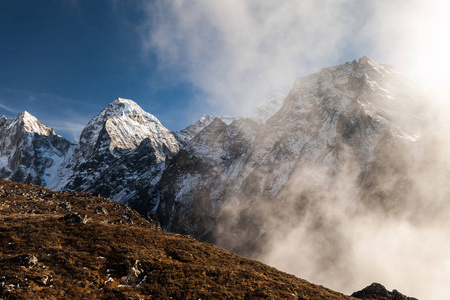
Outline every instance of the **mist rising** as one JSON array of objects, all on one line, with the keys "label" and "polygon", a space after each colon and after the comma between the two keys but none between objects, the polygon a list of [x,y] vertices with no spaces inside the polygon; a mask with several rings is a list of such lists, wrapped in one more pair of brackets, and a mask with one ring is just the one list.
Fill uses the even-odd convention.
[{"label": "mist rising", "polygon": [[414,82],[391,68],[364,57],[356,61],[324,69],[315,74],[296,80],[281,109],[259,127],[251,120],[239,119],[228,125],[216,119],[188,144],[186,156],[176,157],[173,166],[180,166],[181,161],[195,158],[195,170],[187,166],[164,174],[180,188],[176,199],[170,200],[172,192],[163,186],[163,209],[176,209],[177,217],[170,222],[171,230],[188,232],[237,252],[257,259],[311,281],[348,293],[374,282],[381,282],[391,289],[398,289],[411,296],[429,299],[439,299],[448,295],[445,281],[450,255],[446,254],[449,232],[447,216],[449,212],[447,179],[449,174],[447,128],[439,117],[437,102]]}]

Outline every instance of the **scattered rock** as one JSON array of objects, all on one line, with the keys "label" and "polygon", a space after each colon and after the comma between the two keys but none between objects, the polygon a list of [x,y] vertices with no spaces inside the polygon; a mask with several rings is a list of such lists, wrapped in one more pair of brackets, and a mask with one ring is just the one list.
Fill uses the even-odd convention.
[{"label": "scattered rock", "polygon": [[372,283],[371,285],[367,287],[360,291],[354,293],[350,296],[361,299],[377,299],[380,297],[384,297],[381,299],[392,300],[416,300],[418,299],[412,297],[408,297],[402,294],[396,290],[395,289],[391,292],[387,290],[384,286],[378,283]]},{"label": "scattered rock", "polygon": [[37,280],[37,284],[38,283],[42,285],[48,285],[52,283],[53,283],[53,278],[50,274],[50,276],[46,275],[42,277]]},{"label": "scattered rock", "polygon": [[87,216],[88,215],[80,215],[77,213],[72,213],[68,214],[63,217],[59,218],[59,220],[64,222],[66,223],[81,224],[85,224],[92,219]]},{"label": "scattered rock", "polygon": [[131,264],[128,269],[127,276],[122,277],[121,279],[124,284],[135,284],[139,283],[139,276],[144,272],[140,263],[139,260],[135,260],[134,264]]},{"label": "scattered rock", "polygon": [[67,203],[60,203],[58,206],[63,209],[67,210],[71,210],[72,206],[71,204]]},{"label": "scattered rock", "polygon": [[108,211],[102,206],[98,206],[96,210],[97,214],[99,214],[108,215]]},{"label": "scattered rock", "polygon": [[6,292],[10,292],[14,291],[15,287],[13,284],[8,285],[4,286],[3,290]]},{"label": "scattered rock", "polygon": [[15,257],[14,260],[16,261],[22,266],[26,267],[27,268],[32,268],[38,263],[38,259],[33,255],[29,254],[25,254]]}]

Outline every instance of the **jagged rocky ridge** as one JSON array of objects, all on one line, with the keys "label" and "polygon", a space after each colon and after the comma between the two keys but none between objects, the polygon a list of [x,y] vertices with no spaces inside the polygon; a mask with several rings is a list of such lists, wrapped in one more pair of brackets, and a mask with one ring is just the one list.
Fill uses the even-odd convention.
[{"label": "jagged rocky ridge", "polygon": [[[416,152],[410,150],[418,138],[418,131],[409,120],[417,116],[420,110],[415,99],[422,98],[415,85],[390,68],[364,57],[359,60],[324,69],[317,73],[297,80],[287,97],[277,95],[270,98],[259,109],[254,118],[218,118],[205,115],[198,122],[179,132],[170,132],[154,116],[145,112],[133,101],[119,98],[106,107],[100,114],[92,119],[83,131],[78,144],[74,145],[55,135],[51,129],[46,129],[45,134],[36,128],[48,128],[34,119],[34,126],[11,127],[17,121],[2,119],[1,165],[4,178],[35,183],[61,190],[85,191],[99,194],[129,205],[142,213],[155,212],[164,228],[178,232],[189,233],[200,239],[217,243],[240,253],[251,255],[257,252],[265,238],[282,226],[260,216],[266,211],[283,220],[283,227],[296,222],[320,189],[331,189],[339,184],[343,174],[351,174],[356,185],[353,197],[368,204],[381,203],[389,210],[402,201],[408,201],[401,187],[408,186],[407,178],[390,176],[407,168],[407,156],[414,156]],[[292,185],[309,182],[308,188],[292,192]],[[320,173],[321,182],[312,182],[311,169]],[[282,211],[299,210],[295,217]],[[50,153],[55,153],[52,160],[48,160]],[[31,145],[26,150],[21,144]],[[47,174],[54,179],[46,180]]]}]

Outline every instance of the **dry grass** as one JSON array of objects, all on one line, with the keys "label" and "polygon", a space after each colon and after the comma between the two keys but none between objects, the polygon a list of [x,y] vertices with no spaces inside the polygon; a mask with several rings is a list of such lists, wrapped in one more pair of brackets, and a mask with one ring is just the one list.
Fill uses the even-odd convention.
[{"label": "dry grass", "polygon": [[[250,260],[209,244],[201,243],[190,237],[164,232],[129,208],[115,202],[83,193],[58,193],[31,185],[26,185],[0,180],[0,298],[7,299],[171,299],[276,299],[354,299],[282,272],[258,262]],[[76,212],[92,219],[85,224],[66,223],[58,219],[70,212]],[[31,268],[22,267],[15,258],[23,254],[32,254],[38,258],[38,264]],[[134,281],[128,283],[124,280],[137,259],[140,273]],[[47,284],[42,282],[47,277]]]}]

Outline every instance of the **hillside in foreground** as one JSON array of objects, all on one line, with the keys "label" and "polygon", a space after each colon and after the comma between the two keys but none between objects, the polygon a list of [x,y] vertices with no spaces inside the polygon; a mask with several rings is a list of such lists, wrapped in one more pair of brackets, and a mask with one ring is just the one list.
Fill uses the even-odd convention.
[{"label": "hillside in foreground", "polygon": [[[204,299],[355,299],[350,297],[277,270],[261,263],[237,255],[210,244],[198,242],[190,236],[168,233],[160,229],[152,219],[145,219],[129,208],[116,202],[85,193],[57,192],[34,185],[22,184],[0,179],[0,299]],[[370,294],[371,299],[391,299],[374,296]]]}]

